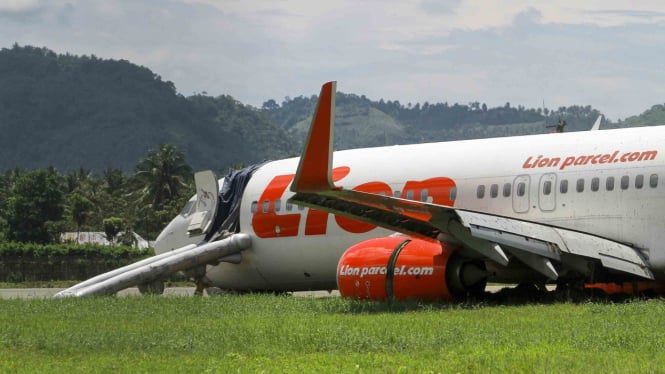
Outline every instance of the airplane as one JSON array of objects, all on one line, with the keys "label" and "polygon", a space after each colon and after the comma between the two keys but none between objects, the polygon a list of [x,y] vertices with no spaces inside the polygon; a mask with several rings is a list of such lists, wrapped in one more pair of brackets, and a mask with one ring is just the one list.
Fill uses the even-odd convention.
[{"label": "airplane", "polygon": [[145,292],[162,292],[164,276],[183,269],[197,280],[197,292],[210,287],[238,291],[289,291],[338,289],[342,296],[361,299],[384,300],[391,299],[452,300],[483,294],[487,283],[508,284],[554,284],[562,288],[598,287],[607,291],[663,290],[665,278],[665,149],[665,126],[521,136],[356,149],[333,152],[336,82],[324,83],[302,157],[268,162],[230,173],[218,180],[211,171],[195,174],[197,193],[157,237],[154,247],[158,256],[128,268],[102,275],[60,293],[58,297],[106,294],[135,283]]}]

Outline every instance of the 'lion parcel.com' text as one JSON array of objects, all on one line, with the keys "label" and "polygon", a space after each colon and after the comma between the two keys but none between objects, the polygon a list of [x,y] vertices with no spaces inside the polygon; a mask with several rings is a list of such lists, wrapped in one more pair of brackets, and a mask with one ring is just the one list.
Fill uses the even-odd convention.
[{"label": "'lion parcel.com' text", "polygon": [[522,169],[551,168],[559,168],[559,170],[563,170],[569,167],[576,166],[617,163],[641,162],[654,160],[658,156],[658,151],[654,150],[633,152],[621,152],[617,150],[612,153],[605,153],[589,155],[585,155],[561,157],[546,157],[542,155],[534,156],[529,156],[522,165]]},{"label": "'lion parcel.com' text", "polygon": [[[386,266],[373,266],[355,267],[348,265],[344,265],[339,271],[339,276],[359,276],[360,278],[371,275],[386,275],[387,271],[388,271]],[[403,265],[395,267],[394,272],[395,276],[409,275],[416,276],[425,276],[434,274],[434,267],[428,266],[412,266]]]}]

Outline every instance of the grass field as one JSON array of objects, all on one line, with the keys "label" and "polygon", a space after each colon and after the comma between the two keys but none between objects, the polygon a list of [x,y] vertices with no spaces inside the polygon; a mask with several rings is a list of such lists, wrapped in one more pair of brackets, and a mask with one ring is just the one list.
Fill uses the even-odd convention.
[{"label": "grass field", "polygon": [[442,372],[661,372],[665,366],[665,299],[635,300],[618,303],[564,303],[499,306],[483,304],[446,305],[442,304],[396,304],[359,302],[335,298],[306,298],[266,295],[211,297],[114,297],[56,300],[0,300],[0,372],[220,372],[308,372],[399,373]]}]

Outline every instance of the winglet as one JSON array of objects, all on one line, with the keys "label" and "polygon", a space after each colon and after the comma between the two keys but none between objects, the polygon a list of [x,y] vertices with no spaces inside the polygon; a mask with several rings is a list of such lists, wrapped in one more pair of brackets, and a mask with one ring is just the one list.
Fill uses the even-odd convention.
[{"label": "winglet", "polygon": [[599,130],[600,126],[603,117],[602,113],[597,119],[590,130],[590,131],[594,131]]},{"label": "winglet", "polygon": [[336,82],[326,82],[322,87],[316,111],[311,124],[306,144],[298,166],[297,172],[291,187],[291,191],[296,192],[313,192],[332,189],[334,187],[331,176],[332,155],[335,103]]}]

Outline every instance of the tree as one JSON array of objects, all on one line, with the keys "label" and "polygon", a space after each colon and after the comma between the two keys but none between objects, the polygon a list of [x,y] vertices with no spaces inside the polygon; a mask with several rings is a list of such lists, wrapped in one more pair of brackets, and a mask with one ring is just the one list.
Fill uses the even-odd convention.
[{"label": "tree", "polygon": [[263,103],[262,108],[264,110],[275,110],[279,109],[279,104],[273,99],[271,99]]},{"label": "tree", "polygon": [[10,198],[12,195],[15,187],[15,183],[17,179],[21,173],[20,169],[16,168],[16,169],[5,172],[4,175],[0,175],[0,240],[3,239],[7,229],[7,222],[6,218],[8,213],[8,205]]},{"label": "tree", "polygon": [[25,242],[48,243],[53,238],[47,227],[56,227],[51,223],[62,220],[64,199],[58,175],[54,168],[30,171],[20,175],[16,181],[14,192],[9,199],[7,219],[8,231],[8,239]]},{"label": "tree", "polygon": [[80,232],[83,225],[88,219],[93,210],[94,210],[95,206],[91,201],[82,195],[78,192],[75,192],[70,195],[69,200],[68,212],[73,222],[76,224],[77,232]]},{"label": "tree", "polygon": [[124,219],[117,217],[110,217],[103,220],[104,231],[106,235],[106,238],[109,242],[114,243],[117,235],[123,229],[124,225]]},{"label": "tree", "polygon": [[81,189],[84,184],[90,179],[92,175],[91,171],[80,167],[77,171],[73,171],[68,173],[64,178],[66,187],[66,192],[71,193],[79,189]]},{"label": "tree", "polygon": [[146,203],[150,204],[153,208],[159,208],[166,201],[180,197],[180,191],[187,186],[187,181],[192,179],[192,169],[185,161],[184,154],[176,149],[175,145],[167,144],[161,144],[158,151],[150,151],[146,158],[140,161],[136,168],[135,179],[144,186],[141,192],[141,200]]},{"label": "tree", "polygon": [[183,193],[193,193],[191,185],[186,182],[193,180],[191,167],[185,161],[184,155],[177,150],[175,146],[167,144],[161,144],[158,151],[151,151],[146,158],[140,161],[136,168],[136,172],[134,176],[134,182],[143,187],[139,191],[138,202],[135,206],[133,226],[143,237],[154,238],[157,234],[178,212],[188,197]]},{"label": "tree", "polygon": [[108,194],[112,195],[122,190],[126,181],[121,169],[111,167],[104,170],[103,173],[103,179],[105,183],[105,189]]}]

